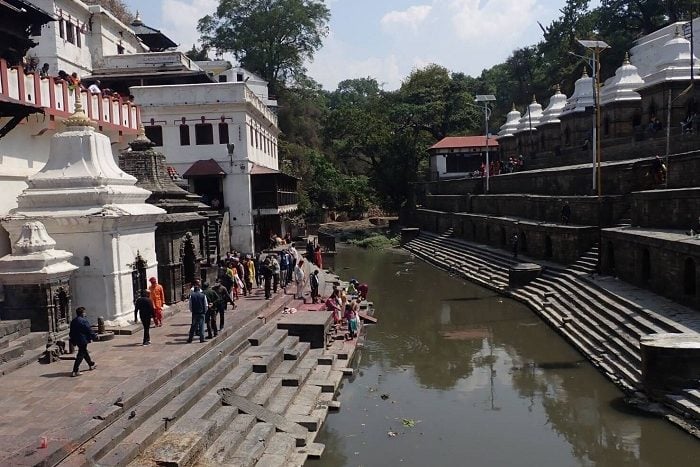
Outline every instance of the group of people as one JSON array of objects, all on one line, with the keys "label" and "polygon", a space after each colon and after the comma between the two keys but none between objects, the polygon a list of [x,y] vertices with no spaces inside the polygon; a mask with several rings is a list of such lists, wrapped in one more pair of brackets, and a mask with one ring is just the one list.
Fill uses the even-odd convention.
[{"label": "group of people", "polygon": [[352,340],[357,336],[361,325],[359,313],[360,311],[360,301],[367,299],[368,288],[367,284],[359,284],[357,280],[352,279],[347,289],[344,287],[334,286],[332,294],[325,300],[325,308],[332,313],[333,320],[336,327],[347,325],[348,333],[348,339]]},{"label": "group of people", "polygon": [[[523,170],[524,164],[524,158],[522,154],[517,157],[509,157],[507,161],[503,162],[499,159],[491,160],[488,166],[488,172],[489,176],[511,173]],[[470,175],[474,178],[484,177],[487,172],[487,167],[485,162],[482,162],[481,166]]]}]

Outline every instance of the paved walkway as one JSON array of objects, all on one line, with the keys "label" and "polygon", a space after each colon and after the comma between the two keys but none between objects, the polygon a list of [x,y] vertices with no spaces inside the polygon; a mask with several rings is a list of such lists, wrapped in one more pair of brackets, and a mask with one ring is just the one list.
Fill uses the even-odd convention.
[{"label": "paved walkway", "polygon": [[[195,343],[186,343],[191,318],[184,302],[177,305],[182,311],[166,319],[162,327],[151,329],[151,346],[141,346],[142,334],[117,336],[111,341],[90,344],[89,351],[97,366],[95,371],[84,371],[81,377],[70,378],[74,360],[66,360],[47,365],[34,363],[0,378],[0,460],[31,446],[41,448],[42,444],[71,439],[75,432],[89,428],[94,418],[112,409],[120,399],[125,402],[151,392],[168,379],[174,370],[192,362],[216,343],[217,339],[201,344],[195,338]],[[236,310],[227,309],[225,327],[236,329],[249,320],[254,319],[267,304],[262,289],[257,289],[251,297],[239,299]],[[96,317],[87,315],[92,322]],[[277,297],[285,292],[279,291]]]}]

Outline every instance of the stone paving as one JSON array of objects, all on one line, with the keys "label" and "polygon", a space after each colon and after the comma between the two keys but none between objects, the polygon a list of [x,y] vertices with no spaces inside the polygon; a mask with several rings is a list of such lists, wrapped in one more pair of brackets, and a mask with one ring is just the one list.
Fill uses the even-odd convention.
[{"label": "stone paving", "polygon": [[[142,333],[119,336],[110,341],[90,344],[89,351],[98,367],[93,371],[84,371],[79,378],[70,377],[74,360],[64,360],[48,365],[34,363],[0,378],[0,414],[0,465],[9,465],[1,460],[30,447],[39,448],[51,442],[72,439],[74,432],[89,424],[93,417],[102,413],[120,399],[125,400],[153,390],[167,380],[173,369],[188,364],[215,344],[217,338],[202,344],[196,340],[191,344],[186,343],[191,318],[184,302],[175,306],[181,311],[166,319],[162,327],[151,329],[151,346],[142,346]],[[244,323],[255,318],[268,302],[264,298],[262,289],[256,289],[253,296],[239,299],[235,310],[227,309],[225,327],[239,328]],[[88,319],[95,320],[88,309]]]}]

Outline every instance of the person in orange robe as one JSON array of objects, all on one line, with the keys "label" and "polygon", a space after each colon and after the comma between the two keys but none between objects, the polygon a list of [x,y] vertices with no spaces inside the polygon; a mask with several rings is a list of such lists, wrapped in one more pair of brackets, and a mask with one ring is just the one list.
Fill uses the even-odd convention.
[{"label": "person in orange robe", "polygon": [[162,326],[163,312],[163,307],[165,303],[164,291],[162,286],[157,283],[157,279],[155,277],[151,277],[150,280],[150,288],[149,286],[150,297],[153,303],[154,311],[155,312],[153,318],[155,327],[159,327]]}]

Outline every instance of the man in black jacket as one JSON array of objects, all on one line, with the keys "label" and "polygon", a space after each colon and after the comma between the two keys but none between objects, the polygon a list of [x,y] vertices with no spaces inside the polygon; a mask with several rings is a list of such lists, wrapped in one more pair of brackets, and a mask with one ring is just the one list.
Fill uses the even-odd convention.
[{"label": "man in black jacket", "polygon": [[148,290],[141,290],[141,296],[135,301],[135,311],[139,314],[143,327],[143,346],[150,345],[150,328],[151,320],[154,315],[154,306]]},{"label": "man in black jacket", "polygon": [[79,370],[80,365],[84,359],[89,364],[89,370],[95,370],[96,364],[91,358],[88,352],[87,347],[89,342],[94,341],[98,339],[97,335],[93,332],[89,322],[85,317],[85,307],[78,307],[76,310],[76,316],[70,323],[69,339],[72,344],[78,347],[76,358],[71,376],[76,377],[81,374]]},{"label": "man in black jacket", "polygon": [[208,308],[208,304],[207,299],[201,289],[199,280],[195,280],[192,291],[189,298],[189,309],[192,315],[192,321],[189,333],[188,343],[192,342],[195,332],[199,335],[201,343],[205,342],[204,335],[204,325],[205,315]]}]

